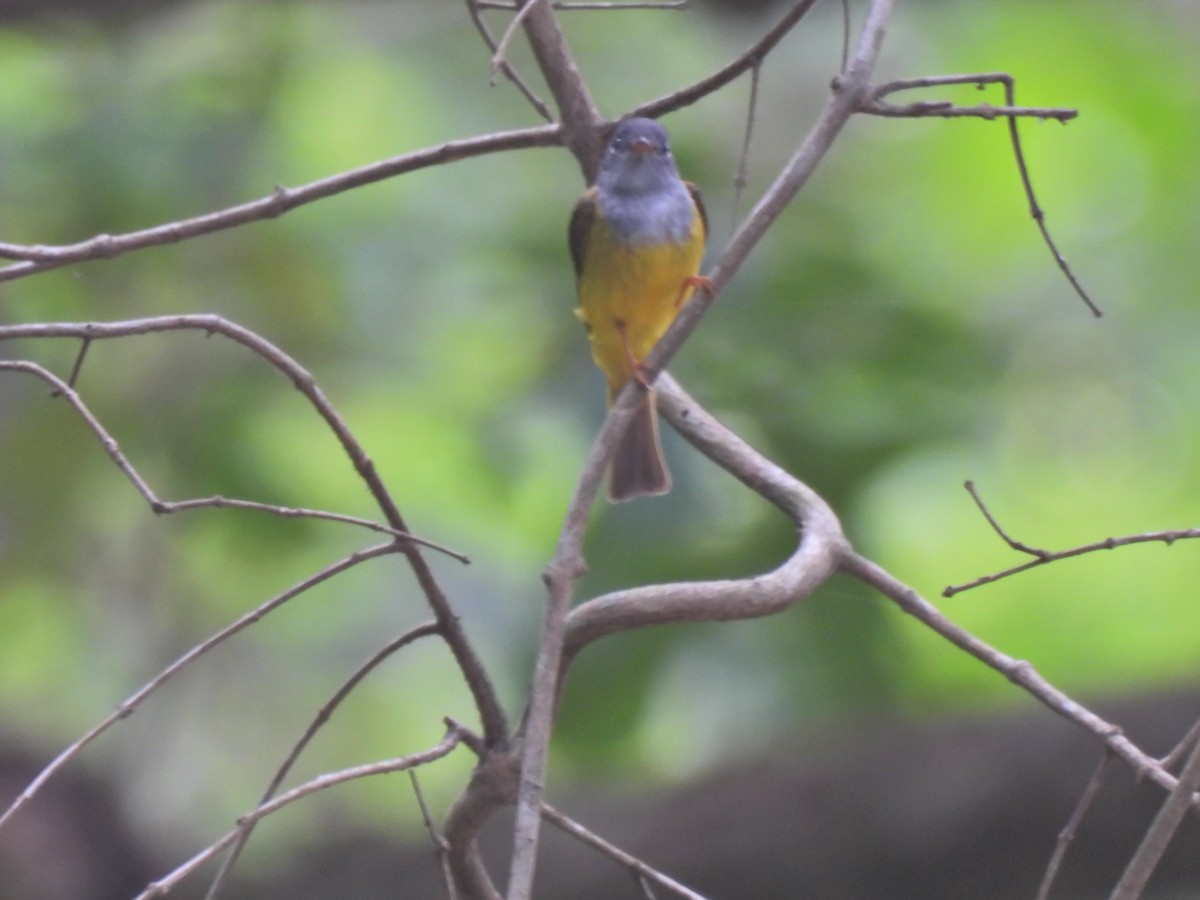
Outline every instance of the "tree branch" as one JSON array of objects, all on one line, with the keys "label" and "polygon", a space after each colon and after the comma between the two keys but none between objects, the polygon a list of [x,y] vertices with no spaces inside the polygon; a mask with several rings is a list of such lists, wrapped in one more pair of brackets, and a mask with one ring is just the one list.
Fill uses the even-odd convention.
[{"label": "tree branch", "polygon": [[311,794],[355,779],[408,770],[447,756],[462,742],[462,736],[452,727],[440,743],[427,750],[405,756],[355,767],[323,775],[297,787],[268,803],[263,804],[239,818],[237,827],[162,878],[150,884],[135,900],[155,900],[165,895],[191,873],[235,842],[239,834],[262,819]]},{"label": "tree branch", "polygon": [[337,575],[373,558],[398,552],[395,543],[390,542],[352,554],[325,568],[241,616],[232,623],[191,648],[123,702],[112,713],[66,748],[38,774],[0,815],[0,828],[23,806],[27,803],[56,772],[81,752],[85,747],[119,721],[129,717],[146,699],[186,666],[219,644],[255,623],[286,602]]},{"label": "tree branch", "polygon": [[[383,662],[401,649],[422,638],[440,634],[437,622],[430,622],[409,630],[386,645],[357,669],[322,707],[279,767],[259,801],[261,807],[273,798],[300,755],[316,734],[330,719],[338,707],[367,675]],[[213,880],[205,896],[206,900],[215,900],[228,879],[232,869],[253,832],[256,822],[250,822],[241,831]],[[428,822],[428,815],[418,789],[418,796],[423,814]]]},{"label": "tree branch", "polygon": [[277,187],[273,193],[257,200],[194,217],[120,235],[101,234],[80,243],[59,246],[25,245],[0,242],[0,257],[21,261],[0,269],[0,282],[10,281],[74,263],[110,258],[148,247],[165,245],[249,223],[274,218],[305,204],[415,170],[466,158],[503,151],[556,145],[560,142],[557,124],[538,127],[457,140],[360,167],[295,188]]},{"label": "tree branch", "polygon": [[[321,390],[312,375],[290,356],[258,334],[219,316],[192,314],[105,323],[41,323],[0,327],[0,340],[64,337],[90,341],[172,331],[197,331],[220,334],[252,351],[289,378],[331,430],[382,512],[390,528],[405,535],[410,531],[390,493],[376,472],[374,464],[346,423]],[[488,743],[503,744],[509,739],[507,721],[492,684],[466,635],[460,622],[418,546],[406,537],[395,538],[396,548],[405,556],[421,590],[439,622],[444,637],[461,670],[474,699]]]}]

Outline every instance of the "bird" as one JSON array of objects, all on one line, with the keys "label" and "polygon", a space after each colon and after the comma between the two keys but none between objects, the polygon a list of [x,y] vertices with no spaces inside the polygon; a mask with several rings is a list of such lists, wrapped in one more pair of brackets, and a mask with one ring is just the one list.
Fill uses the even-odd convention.
[{"label": "bird", "polygon": [[654,119],[638,117],[621,120],[612,132],[593,183],[576,201],[568,227],[569,247],[575,271],[579,307],[575,310],[589,337],[593,359],[606,379],[608,407],[630,379],[639,382],[645,390],[632,420],[615,449],[608,472],[608,499],[615,503],[667,493],[672,485],[659,440],[655,397],[644,374],[644,360],[697,288],[712,291],[712,283],[699,273],[708,231],[707,214],[698,188],[680,177],[666,129]]}]

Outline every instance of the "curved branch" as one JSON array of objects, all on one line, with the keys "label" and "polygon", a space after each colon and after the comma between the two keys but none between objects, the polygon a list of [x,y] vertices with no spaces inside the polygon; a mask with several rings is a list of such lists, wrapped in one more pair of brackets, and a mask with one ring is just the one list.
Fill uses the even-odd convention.
[{"label": "curved branch", "polygon": [[98,259],[107,259],[140,249],[174,243],[255,221],[275,218],[295,208],[327,197],[415,170],[465,158],[503,151],[556,145],[561,138],[556,124],[453,141],[370,164],[295,188],[277,187],[273,193],[260,199],[202,215],[120,235],[102,234],[76,244],[56,246],[24,245],[0,242],[0,257],[21,261],[0,270],[0,282],[10,281],[74,263]]},{"label": "curved branch", "polygon": [[652,625],[686,622],[726,621],[753,618],[779,613],[809,597],[838,567],[849,547],[835,513],[817,493],[763,456],[696,404],[668,374],[659,377],[657,391],[660,411],[682,435],[700,451],[779,508],[792,520],[801,535],[796,551],[772,572],[744,579],[645,586],[615,592],[590,600],[574,609],[567,617],[561,683],[575,655],[591,642],[608,635]]}]

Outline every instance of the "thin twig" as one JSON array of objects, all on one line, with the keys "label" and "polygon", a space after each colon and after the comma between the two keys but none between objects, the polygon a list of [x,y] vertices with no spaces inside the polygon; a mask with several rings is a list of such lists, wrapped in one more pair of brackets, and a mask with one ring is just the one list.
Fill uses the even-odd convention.
[{"label": "thin twig", "polygon": [[237,827],[160,879],[150,884],[135,900],[154,900],[163,896],[175,887],[187,876],[235,842],[241,832],[264,818],[309,795],[352,780],[406,770],[435,761],[448,755],[461,743],[461,736],[452,729],[439,744],[425,751],[326,774],[297,787],[268,803],[259,806],[239,818]]},{"label": "thin twig", "polygon": [[1197,720],[1191,727],[1186,735],[1176,746],[1173,750],[1160,760],[1164,768],[1171,770],[1188,754],[1193,747],[1200,743],[1200,720]]},{"label": "thin twig", "polygon": [[747,113],[742,146],[738,161],[734,184],[735,189],[731,212],[731,230],[735,228],[739,219],[743,192],[748,183],[748,161],[756,115],[761,71],[761,62],[757,62],[750,68],[750,86]]},{"label": "thin twig", "polygon": [[367,560],[398,552],[394,541],[348,555],[260,605],[190,649],[126,699],[108,716],[73,742],[39,773],[0,815],[0,827],[35,795],[50,778],[94,740],[119,721],[131,715],[147,698],[181,670],[219,644],[257,622],[284,603],[339,574],[350,569]]},{"label": "thin twig", "polygon": [[496,74],[507,58],[508,48],[515,34],[522,24],[539,3],[543,3],[547,0],[522,0],[519,8],[502,35],[498,43],[491,61],[493,72],[493,84]]},{"label": "thin twig", "polygon": [[1113,753],[1127,763],[1136,774],[1169,791],[1174,789],[1177,780],[1158,761],[1145,753],[1126,737],[1119,726],[1106,721],[1046,681],[1028,661],[1015,659],[995,649],[952,622],[916,591],[873,562],[854,552],[849,552],[841,559],[841,568],[844,573],[877,590],[943,638],[1013,682],[1051,710],[1100,738]]},{"label": "thin twig", "polygon": [[165,245],[249,223],[277,217],[302,205],[415,170],[466,158],[504,151],[556,145],[560,139],[559,125],[545,125],[532,128],[491,134],[446,143],[366,165],[295,188],[278,187],[268,196],[221,210],[119,235],[101,234],[75,244],[57,246],[27,245],[0,242],[0,257],[21,261],[0,269],[0,282],[10,281],[74,263],[110,258],[148,247]]},{"label": "thin twig", "polygon": [[778,22],[744,52],[716,72],[693,84],[636,107],[630,114],[657,118],[667,113],[690,105],[720,89],[746,71],[758,65],[815,4],[818,0],[799,0],[781,17]]},{"label": "thin twig", "polygon": [[[500,70],[526,98],[542,118],[549,122],[553,122],[553,116],[549,108],[508,61],[504,60],[500,65]],[[476,29],[493,55],[497,52],[498,48],[489,28],[480,13],[481,4],[473,0],[465,0],[469,15]]]},{"label": "thin twig", "polygon": [[839,71],[844,71],[846,67],[849,57],[851,34],[851,20],[849,0],[841,0],[842,20],[842,36],[841,59]]},{"label": "thin twig", "polygon": [[[435,621],[409,630],[392,641],[370,658],[351,675],[319,711],[278,769],[259,801],[260,806],[271,800],[301,754],[319,730],[328,722],[339,705],[367,675],[380,664],[402,648],[419,639],[438,634],[440,629]],[[254,830],[254,824],[250,823],[239,835],[214,878],[204,900],[215,900],[227,881],[236,862]]]},{"label": "thin twig", "polygon": [[630,870],[637,878],[652,882],[680,897],[690,900],[707,900],[704,897],[650,866],[640,859],[620,849],[547,803],[542,803],[541,810],[543,818],[562,831],[586,844]]},{"label": "thin twig", "polygon": [[1059,834],[1054,851],[1049,861],[1035,900],[1048,900],[1063,860],[1070,845],[1073,841],[1083,820],[1091,808],[1102,784],[1107,769],[1113,758],[1111,750],[1105,747],[1105,752],[1093,773],[1068,821]]},{"label": "thin twig", "polygon": [[[192,314],[103,323],[46,323],[0,326],[0,340],[64,337],[97,340],[173,331],[199,331],[209,334],[219,334],[249,349],[287,377],[331,430],[383,514],[390,528],[407,535],[409,529],[395,502],[360,442],[306,369],[275,345],[256,333],[220,316]],[[405,537],[394,540],[409,564],[420,589],[441,627],[443,636],[462,673],[475,702],[487,741],[493,744],[504,744],[508,739],[507,721],[494,687],[455,613],[416,542]]]},{"label": "thin twig", "polygon": [[997,572],[982,576],[966,583],[946,587],[942,592],[943,597],[948,597],[1057,561],[1103,550],[1111,550],[1119,547],[1144,543],[1161,542],[1169,546],[1177,541],[1200,538],[1200,528],[1186,529],[1152,532],[1107,539],[1061,551],[1048,552],[1043,556],[1025,563]]},{"label": "thin twig", "polygon": [[1189,758],[1179,776],[1178,781],[1166,799],[1129,862],[1125,871],[1111,894],[1110,900],[1136,900],[1142,896],[1145,887],[1182,822],[1184,815],[1196,806],[1196,792],[1200,787],[1200,741],[1193,748]]},{"label": "thin twig", "polygon": [[[216,496],[175,501],[167,501],[160,499],[120,448],[118,443],[70,385],[37,363],[23,360],[0,361],[0,371],[12,371],[30,374],[52,385],[52,396],[65,398],[94,434],[116,466],[144,499],[155,514],[166,515],[202,508],[230,508],[264,512],[286,518],[309,518],[354,525],[416,543],[466,563],[469,557],[433,542],[367,519],[326,511],[282,506],[260,502]],[[0,341],[5,338],[4,327],[0,327]]]},{"label": "thin twig", "polygon": [[[1102,317],[1102,312],[1082,285],[1059,250],[1046,225],[1044,213],[1037,202],[1019,136],[1018,118],[1055,119],[1063,123],[1078,116],[1077,110],[1045,108],[1024,108],[1016,106],[1014,79],[1006,73],[979,73],[971,74],[927,77],[897,80],[876,87],[867,94],[861,112],[885,116],[902,116],[977,117],[988,119],[1003,117],[1006,121],[1015,160],[1030,213],[1056,263],[1075,291],[1095,317]],[[1003,84],[1006,103],[1005,107],[993,107],[986,104],[974,107],[957,107],[947,102],[920,103],[898,108],[885,102],[883,97],[901,90],[965,84],[975,85],[981,89],[990,84]]]},{"label": "thin twig", "polygon": [[968,480],[963,483],[965,488],[986,520],[999,537],[1013,549],[1039,558],[1044,559],[1050,555],[1048,551],[1028,545],[1009,536],[994,517],[979,494],[973,481]]},{"label": "thin twig", "polygon": [[415,768],[408,771],[412,788],[420,809],[423,823],[430,838],[432,848],[438,863],[447,900],[457,900],[458,895],[454,883],[448,860],[448,846],[446,840],[439,833],[433,821],[429,808],[427,804]]}]

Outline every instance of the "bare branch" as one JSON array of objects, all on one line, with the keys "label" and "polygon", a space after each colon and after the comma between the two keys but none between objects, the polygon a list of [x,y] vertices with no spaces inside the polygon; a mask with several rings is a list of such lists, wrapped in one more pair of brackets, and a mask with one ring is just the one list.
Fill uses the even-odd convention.
[{"label": "bare branch", "polygon": [[237,827],[159,880],[150,884],[135,900],[151,900],[164,896],[195,870],[235,842],[241,832],[264,818],[293,803],[316,792],[356,779],[408,770],[447,756],[461,743],[461,736],[452,729],[439,744],[425,751],[326,774],[297,787],[268,803],[260,805],[240,818]]},{"label": "bare branch", "polygon": [[884,98],[899,91],[942,86],[973,85],[981,89],[988,84],[997,83],[1012,84],[1011,76],[1004,73],[975,74],[938,76],[894,80],[874,87],[868,94],[861,112],[884,117],[975,117],[991,120],[1001,117],[1024,117],[1042,120],[1051,119],[1064,123],[1078,117],[1078,111],[1070,108],[1017,107],[1010,102],[1007,106],[997,107],[984,103],[973,107],[959,106],[948,100],[922,101],[900,106],[887,102]]},{"label": "bare branch", "polygon": [[1169,546],[1180,540],[1200,538],[1200,528],[1185,529],[1151,532],[1106,539],[1066,550],[1053,552],[1046,551],[1036,559],[998,572],[982,576],[966,583],[946,587],[942,593],[942,597],[948,597],[1057,561],[1103,550],[1110,550],[1123,546],[1155,542],[1161,542]]},{"label": "bare branch", "polygon": [[637,628],[666,623],[742,620],[778,613],[808,598],[838,567],[842,554],[850,550],[835,514],[818,494],[757,452],[695,403],[666,373],[658,381],[658,405],[663,415],[692,445],[780,509],[794,522],[801,539],[794,554],[774,571],[739,580],[691,582],[646,586],[614,592],[588,601],[573,609],[567,617],[560,685],[572,660],[584,646],[602,637]]},{"label": "bare branch", "polygon": [[1200,720],[1196,720],[1185,736],[1167,756],[1163,757],[1160,761],[1164,768],[1171,770],[1186,756],[1193,747],[1200,743]]},{"label": "bare branch", "polygon": [[10,281],[73,263],[110,258],[148,247],[165,245],[249,223],[277,217],[300,206],[359,187],[419,169],[461,159],[503,151],[556,145],[561,141],[557,124],[504,132],[455,141],[370,164],[294,188],[279,187],[269,196],[222,210],[120,235],[102,234],[76,244],[58,246],[24,245],[0,242],[0,257],[22,261],[0,269],[0,282]]},{"label": "bare branch", "polygon": [[491,62],[493,73],[497,72],[506,60],[508,48],[515,34],[527,17],[538,5],[546,2],[546,0],[524,0],[510,22],[497,45]]},{"label": "bare branch", "polygon": [[438,863],[447,900],[457,900],[457,891],[454,885],[453,876],[449,866],[448,855],[448,843],[438,832],[425,799],[418,777],[414,769],[410,769],[408,773],[421,813],[423,822],[430,838],[432,848]]},{"label": "bare branch", "polygon": [[577,66],[549,4],[544,2],[530,2],[524,21],[525,33],[536,61],[558,107],[561,121],[561,141],[579,161],[586,180],[590,182],[603,151],[601,129],[604,121]]},{"label": "bare branch", "polygon": [[[416,543],[466,563],[469,557],[433,542],[367,519],[325,511],[281,506],[259,502],[216,496],[175,501],[161,500],[121,450],[116,441],[71,386],[38,364],[23,360],[5,361],[0,359],[0,371],[12,371],[30,374],[52,385],[52,396],[65,398],[96,436],[106,452],[155,513],[164,515],[201,508],[230,508],[265,512],[285,518],[310,518],[354,525]],[[77,375],[82,352],[76,363],[73,376]],[[0,326],[0,340],[4,339],[3,330]],[[83,347],[90,345],[86,340]]]},{"label": "bare branch", "polygon": [[[532,89],[507,60],[500,62],[500,70],[526,98],[542,118],[549,122],[553,122],[553,116],[549,108],[545,103]],[[469,16],[480,35],[494,56],[498,51],[498,46],[480,12],[480,7],[484,5],[473,0],[465,0]]]},{"label": "bare branch", "polygon": [[559,829],[609,857],[628,869],[637,877],[658,885],[687,900],[706,900],[706,898],[646,864],[644,861],[622,850],[567,816],[548,804],[543,803],[542,810],[543,818]]},{"label": "bare branch", "polygon": [[1193,748],[1188,760],[1180,774],[1178,781],[1163,804],[1111,895],[1110,900],[1136,900],[1141,897],[1146,885],[1179,827],[1185,814],[1197,806],[1196,793],[1200,788],[1200,742]]},{"label": "bare branch", "polygon": [[667,113],[690,105],[720,89],[746,71],[754,69],[791,30],[815,4],[817,0],[800,0],[780,18],[777,24],[770,29],[757,41],[735,59],[709,76],[689,86],[638,106],[629,114],[647,116],[656,118]]},{"label": "bare branch", "polygon": [[116,710],[66,748],[32,780],[0,816],[0,827],[35,795],[51,776],[81,752],[85,747],[119,721],[131,715],[142,702],[186,666],[200,657],[214,647],[258,621],[278,607],[315,586],[367,560],[397,552],[396,542],[390,542],[350,555],[325,568],[247,613],[189,650],[124,701]]},{"label": "bare branch", "polygon": [[968,480],[964,483],[964,487],[970,495],[978,508],[994,531],[1014,550],[1044,559],[1050,555],[1048,551],[1028,545],[1009,536],[993,516],[981,497],[972,481]]},{"label": "bare branch", "polygon": [[[279,768],[259,801],[260,806],[272,799],[296,761],[315,735],[329,720],[339,705],[364,678],[380,664],[402,648],[419,639],[438,634],[440,629],[435,621],[409,630],[392,641],[359,667],[320,710]],[[250,823],[241,832],[213,880],[206,895],[206,900],[215,900],[228,878],[235,864],[254,829],[254,823]]]},{"label": "bare branch", "polygon": [[[199,331],[209,334],[220,334],[252,351],[286,376],[307,400],[332,431],[382,512],[390,528],[407,535],[409,530],[390,493],[379,477],[372,461],[346,423],[318,386],[312,375],[290,356],[258,334],[219,316],[192,314],[105,323],[41,323],[0,327],[0,340],[64,337],[97,340],[173,331]],[[415,542],[404,536],[395,540],[397,548],[405,556],[422,592],[437,618],[444,637],[462,672],[476,704],[487,740],[501,745],[509,739],[507,721],[493,686],[467,637],[458,618]]]},{"label": "bare branch", "polygon": [[[972,116],[990,120],[1002,116],[1006,121],[1016,164],[1031,216],[1035,221],[1045,243],[1060,269],[1078,295],[1095,317],[1102,317],[1102,312],[1081,284],[1060,252],[1045,223],[1045,216],[1036,199],[1019,137],[1017,122],[1020,117],[1052,118],[1064,123],[1078,115],[1076,110],[1045,108],[1024,108],[1016,106],[1014,80],[1008,73],[982,73],[976,74],[937,76],[892,81],[873,89],[866,94],[861,111],[869,114],[889,116],[938,116],[946,118]],[[993,107],[989,105],[961,108],[944,101],[913,104],[908,107],[896,107],[882,101],[884,96],[901,90],[971,83],[981,89],[990,84],[1002,84],[1005,92],[1006,107]]]},{"label": "bare branch", "polygon": [[902,610],[918,619],[942,637],[1021,687],[1051,710],[1099,737],[1110,750],[1134,769],[1138,776],[1147,779],[1169,791],[1174,789],[1176,780],[1159,762],[1142,751],[1126,737],[1118,726],[1104,720],[1056,688],[1039,675],[1030,663],[1007,656],[953,623],[913,589],[870,560],[852,552],[842,556],[841,571],[874,588],[895,602]]},{"label": "bare branch", "polygon": [[756,116],[761,68],[761,64],[757,63],[750,68],[750,86],[746,120],[741,151],[734,180],[734,194],[731,212],[732,221],[731,229],[736,227],[740,215],[742,195],[745,188],[748,184],[748,161]]},{"label": "bare branch", "polygon": [[1056,846],[1048,865],[1035,900],[1049,900],[1050,894],[1068,848],[1073,841],[1083,820],[1091,808],[1101,786],[1108,767],[1112,760],[1112,752],[1107,748],[1083,792],[1069,820],[1059,834]]}]

